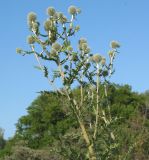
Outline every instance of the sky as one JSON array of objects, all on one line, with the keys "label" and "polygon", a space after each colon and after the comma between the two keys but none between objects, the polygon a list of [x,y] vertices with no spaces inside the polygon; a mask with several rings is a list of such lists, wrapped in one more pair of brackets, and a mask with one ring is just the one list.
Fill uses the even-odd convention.
[{"label": "sky", "polygon": [[16,54],[15,50],[18,47],[28,50],[29,48],[26,42],[26,38],[30,33],[28,30],[26,19],[26,15],[31,11],[37,13],[39,21],[42,23],[47,17],[46,10],[49,6],[53,6],[57,10],[63,12],[67,15],[67,9],[71,4],[81,8],[82,12],[77,18],[77,23],[80,25],[81,29],[78,34],[78,37],[86,37],[88,41],[93,53],[100,53],[106,56],[109,49],[109,45],[110,41],[115,40],[119,41],[121,45],[120,52],[116,60],[115,65],[116,71],[111,81],[120,84],[128,84],[132,86],[132,90],[138,92],[143,92],[149,89],[149,71],[148,73],[149,65],[149,0],[79,0],[81,1],[73,0],[18,0],[1,0],[0,5],[0,36],[1,34],[0,43],[0,117],[0,127],[5,130],[5,138],[9,138],[13,136],[15,132],[15,125],[20,117],[26,114],[26,109],[38,95],[37,91],[47,90],[51,89],[47,81],[38,70],[33,67],[37,64],[34,57],[28,56],[24,57]]}]

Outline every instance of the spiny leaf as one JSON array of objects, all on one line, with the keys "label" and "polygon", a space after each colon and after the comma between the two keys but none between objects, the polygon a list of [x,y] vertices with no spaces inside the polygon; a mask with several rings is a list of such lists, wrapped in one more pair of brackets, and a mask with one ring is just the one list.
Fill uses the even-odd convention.
[{"label": "spiny leaf", "polygon": [[48,68],[44,66],[44,76],[47,77],[48,77]]}]

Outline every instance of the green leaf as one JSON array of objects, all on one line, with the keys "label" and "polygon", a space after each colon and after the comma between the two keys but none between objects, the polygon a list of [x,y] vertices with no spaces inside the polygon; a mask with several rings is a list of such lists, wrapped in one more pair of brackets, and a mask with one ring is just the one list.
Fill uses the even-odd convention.
[{"label": "green leaf", "polygon": [[47,77],[48,77],[48,68],[44,66],[44,76]]}]

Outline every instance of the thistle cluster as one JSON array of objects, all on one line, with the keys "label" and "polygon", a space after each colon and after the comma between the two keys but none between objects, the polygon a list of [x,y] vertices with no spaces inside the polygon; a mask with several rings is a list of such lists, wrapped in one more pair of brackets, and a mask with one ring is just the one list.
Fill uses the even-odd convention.
[{"label": "thistle cluster", "polygon": [[86,39],[82,38],[79,40],[79,50],[85,52],[83,53],[88,54],[90,52],[90,48],[89,47]]}]

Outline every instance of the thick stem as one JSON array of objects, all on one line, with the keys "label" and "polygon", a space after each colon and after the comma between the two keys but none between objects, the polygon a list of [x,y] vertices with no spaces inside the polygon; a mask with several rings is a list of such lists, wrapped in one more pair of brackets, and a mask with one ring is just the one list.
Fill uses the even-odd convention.
[{"label": "thick stem", "polygon": [[72,95],[68,94],[67,95],[71,105],[71,107],[80,126],[82,132],[83,138],[85,142],[88,147],[88,152],[90,160],[96,160],[95,152],[93,146],[93,145],[90,140],[89,136],[86,129],[81,117],[79,115],[78,110],[78,106],[76,102],[73,98]]},{"label": "thick stem", "polygon": [[105,85],[104,84],[105,96],[107,100],[107,101],[108,104],[107,104],[109,115],[110,122],[112,120],[111,113],[110,105],[109,104],[108,99],[107,86]]},{"label": "thick stem", "polygon": [[98,128],[98,124],[99,114],[99,64],[97,64],[97,71],[96,84],[96,114],[95,112],[96,116],[95,127],[94,132],[94,136],[93,134],[94,141],[96,138]]}]

